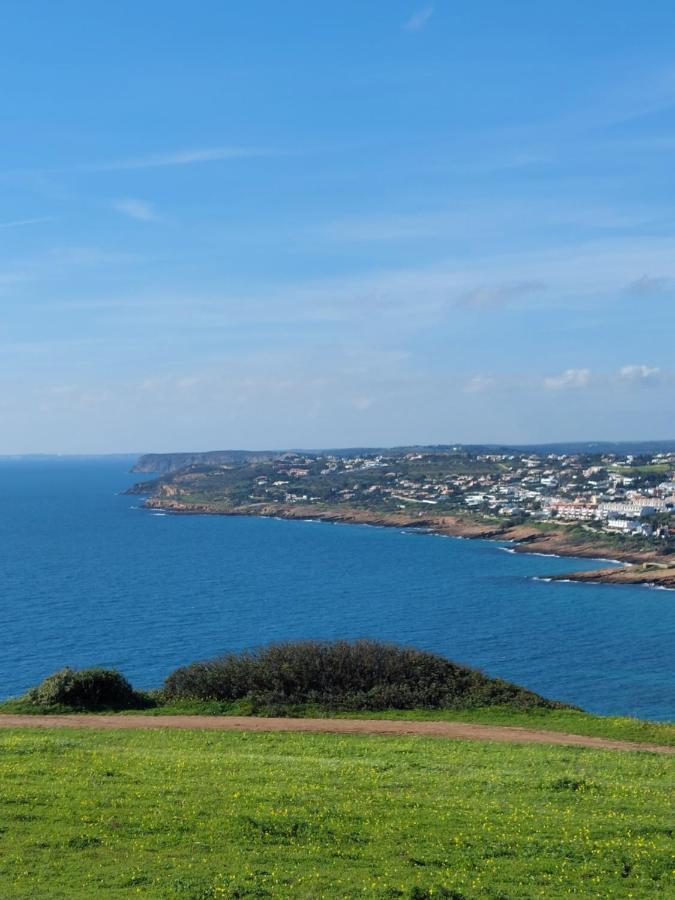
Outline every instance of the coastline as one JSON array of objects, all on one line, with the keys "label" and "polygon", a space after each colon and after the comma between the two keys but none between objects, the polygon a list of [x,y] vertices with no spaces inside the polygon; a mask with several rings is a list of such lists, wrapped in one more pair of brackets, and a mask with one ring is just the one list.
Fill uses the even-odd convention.
[{"label": "coastline", "polygon": [[143,508],[180,515],[254,516],[295,520],[312,520],[337,523],[420,529],[436,534],[454,537],[511,542],[513,552],[557,557],[586,558],[619,562],[623,564],[621,568],[600,568],[592,571],[574,572],[551,576],[551,580],[640,585],[675,590],[675,560],[649,551],[633,552],[600,542],[577,543],[569,540],[562,529],[540,530],[527,525],[505,526],[482,524],[462,515],[444,515],[412,514],[404,512],[381,512],[351,507],[323,507],[300,505],[252,504],[234,507],[205,503],[186,503],[175,498],[150,496],[145,498]]},{"label": "coastline", "polygon": [[621,585],[629,585],[649,587],[665,590],[675,590],[675,565],[663,566],[645,564],[644,565],[615,569],[599,569],[590,571],[578,572],[563,575],[549,576],[548,581],[567,581]]}]

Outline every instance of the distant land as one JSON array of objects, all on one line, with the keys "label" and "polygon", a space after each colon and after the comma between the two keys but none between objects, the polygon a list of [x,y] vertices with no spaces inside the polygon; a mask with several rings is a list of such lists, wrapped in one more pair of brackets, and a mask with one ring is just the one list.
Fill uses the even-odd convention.
[{"label": "distant land", "polygon": [[102,460],[117,461],[121,462],[138,460],[140,454],[136,453],[80,454],[60,454],[38,453],[31,453],[27,454],[0,454],[0,462],[59,462],[97,460]]},{"label": "distant land", "polygon": [[132,471],[159,476],[131,487],[127,493],[143,496],[145,507],[178,514],[249,515],[424,529],[445,535],[511,541],[515,551],[622,561],[625,567],[570,574],[569,579],[649,585],[675,589],[675,441],[566,443],[516,447],[445,445],[374,449],[255,451],[229,450],[200,453],[152,454],[141,457]]},{"label": "distant land", "polygon": [[[294,448],[271,450],[224,450],[165,453],[147,453],[140,456],[132,469],[133,473],[162,474],[193,465],[239,464],[277,459],[286,454],[306,453],[313,455],[330,455],[340,457],[350,457],[364,454],[371,455],[391,452],[397,454],[416,451],[446,453],[462,450],[471,453],[511,451],[564,454],[614,453],[621,456],[664,452],[675,453],[675,440],[667,440],[610,442],[611,441],[566,442],[535,444],[465,444],[405,445],[394,447],[308,448]],[[120,457],[134,454],[119,454]]]}]

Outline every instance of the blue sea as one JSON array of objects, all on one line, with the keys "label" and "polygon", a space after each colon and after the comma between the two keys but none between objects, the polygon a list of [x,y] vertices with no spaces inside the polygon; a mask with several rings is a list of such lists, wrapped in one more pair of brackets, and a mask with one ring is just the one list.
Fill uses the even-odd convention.
[{"label": "blue sea", "polygon": [[658,720],[675,720],[675,593],[640,587],[545,582],[535,577],[597,567],[597,562],[508,553],[500,544],[363,526],[267,519],[161,515],[141,509],[139,499],[120,494],[135,480],[128,472],[132,460],[77,460],[9,461],[0,463],[0,698],[19,694],[61,666],[118,666],[138,688],[158,686],[173,667],[228,651],[286,638],[375,637],[434,650],[540,692],[599,713],[632,715]]}]

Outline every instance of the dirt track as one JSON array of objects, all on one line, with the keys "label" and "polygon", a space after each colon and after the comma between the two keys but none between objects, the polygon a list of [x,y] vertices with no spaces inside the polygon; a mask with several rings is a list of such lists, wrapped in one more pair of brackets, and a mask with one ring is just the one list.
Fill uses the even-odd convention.
[{"label": "dirt track", "polygon": [[341,734],[388,735],[394,736],[409,735],[467,740],[564,745],[610,750],[632,751],[636,750],[670,754],[675,753],[675,748],[648,743],[632,742],[525,728],[441,721],[418,722],[395,720],[359,719],[271,718],[216,716],[80,715],[4,715],[0,716],[0,727],[9,728],[28,727],[45,728],[136,729],[199,729],[221,731],[285,732],[316,732]]}]

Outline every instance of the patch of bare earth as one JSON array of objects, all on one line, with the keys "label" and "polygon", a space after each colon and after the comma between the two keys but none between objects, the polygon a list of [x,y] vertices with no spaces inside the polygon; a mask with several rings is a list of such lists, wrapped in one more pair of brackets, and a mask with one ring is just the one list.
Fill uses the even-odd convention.
[{"label": "patch of bare earth", "polygon": [[270,718],[189,715],[185,716],[109,715],[24,715],[1,714],[0,728],[86,728],[103,730],[114,729],[199,729],[217,731],[292,732],[402,736],[408,735],[462,740],[561,745],[620,751],[643,751],[671,754],[675,753],[675,748],[648,743],[634,742],[517,727],[441,721],[415,722],[411,721],[372,719]]}]

